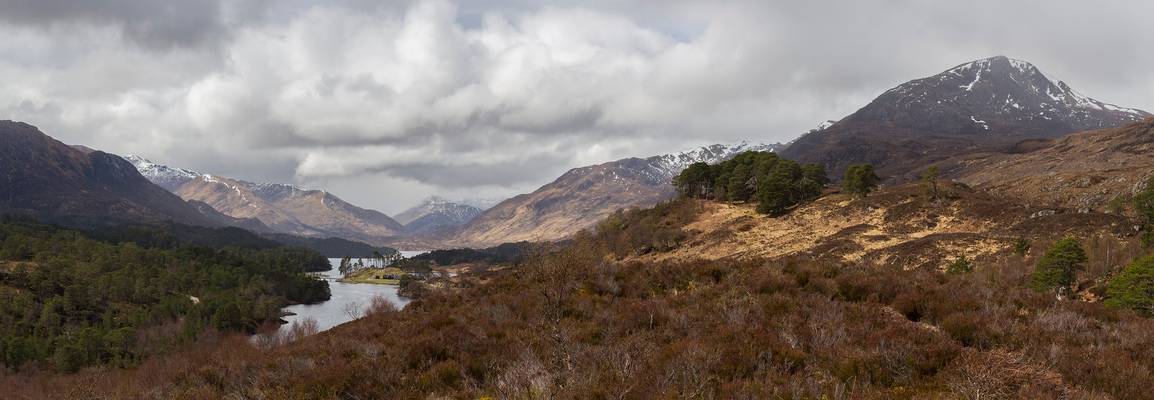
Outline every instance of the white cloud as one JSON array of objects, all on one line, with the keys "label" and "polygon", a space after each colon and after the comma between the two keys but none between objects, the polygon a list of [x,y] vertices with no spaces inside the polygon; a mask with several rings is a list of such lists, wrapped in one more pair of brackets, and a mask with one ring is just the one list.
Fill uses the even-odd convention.
[{"label": "white cloud", "polygon": [[[1152,2],[1087,8],[1078,3],[981,1],[980,6],[895,0],[889,3],[761,1],[600,1],[546,5],[512,0],[451,3],[440,0],[389,3],[335,0],[324,2],[227,0],[189,10],[199,19],[216,18],[203,29],[163,29],[156,24],[174,17],[147,2],[116,3],[131,9],[114,12],[95,6],[15,10],[26,19],[0,18],[0,64],[0,118],[25,120],[66,141],[123,153],[141,153],[173,164],[253,180],[293,180],[326,188],[365,188],[369,194],[337,193],[367,199],[367,205],[396,211],[411,197],[459,191],[510,194],[543,184],[569,168],[629,156],[643,156],[716,142],[788,140],[822,121],[850,113],[890,86],[972,59],[999,54],[1030,60],[1091,96],[1125,105],[1154,109],[1154,55],[1138,50],[1154,46],[1141,15],[1154,13]],[[146,19],[159,12],[154,22],[127,21],[122,16]]]}]

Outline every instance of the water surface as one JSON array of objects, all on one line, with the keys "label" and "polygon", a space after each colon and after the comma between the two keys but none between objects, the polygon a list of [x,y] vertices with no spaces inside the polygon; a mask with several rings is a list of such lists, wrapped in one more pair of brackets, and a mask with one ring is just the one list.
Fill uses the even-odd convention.
[{"label": "water surface", "polygon": [[[316,320],[320,332],[352,320],[361,316],[370,305],[373,297],[378,296],[385,298],[399,309],[408,304],[410,300],[397,295],[398,286],[392,285],[336,282],[342,276],[338,270],[340,263],[340,258],[329,259],[333,269],[316,274],[329,282],[331,298],[327,301],[315,304],[304,304],[288,306],[283,310],[294,314],[282,318],[289,323],[283,325],[278,329],[281,334],[285,333],[290,329],[294,321],[300,321],[306,318],[312,318]],[[402,256],[409,257],[423,253],[425,251],[402,251]]]}]

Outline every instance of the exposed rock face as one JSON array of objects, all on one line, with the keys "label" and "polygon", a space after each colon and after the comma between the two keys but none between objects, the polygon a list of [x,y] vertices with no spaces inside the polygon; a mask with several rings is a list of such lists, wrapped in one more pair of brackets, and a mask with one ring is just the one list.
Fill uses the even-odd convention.
[{"label": "exposed rock face", "polygon": [[742,143],[735,145],[714,145],[690,151],[644,158],[631,158],[570,170],[556,180],[531,193],[519,195],[487,210],[449,236],[446,241],[452,245],[487,246],[510,242],[560,240],[584,229],[592,228],[615,210],[638,207],[648,207],[673,196],[675,191],[671,184],[672,178],[693,162],[720,162],[741,152],[753,150],[770,151],[777,149],[777,145],[753,145]]},{"label": "exposed rock face", "polygon": [[1110,201],[1120,196],[1131,195],[1144,188],[1148,179],[1154,176],[1154,118],[1117,128],[1075,133],[1053,141],[1045,148],[1022,154],[977,154],[952,160],[946,164],[950,175],[967,184],[998,194],[1015,198],[1034,204],[1066,208],[1083,212],[1108,210]]},{"label": "exposed rock face", "polygon": [[145,179],[131,164],[118,156],[82,147],[78,148],[66,145],[46,135],[33,126],[14,121],[0,121],[0,213],[29,214],[52,221],[81,223],[110,222],[137,222],[152,223],[170,221],[193,225],[216,226],[221,225],[202,215],[191,205]]},{"label": "exposed rock face", "polygon": [[152,181],[167,188],[184,199],[203,203],[229,217],[242,220],[255,219],[275,232],[315,237],[336,237],[378,244],[403,232],[404,227],[383,213],[354,206],[327,192],[316,190],[308,190],[285,184],[257,183],[205,174],[194,171],[162,165],[137,156],[128,156],[136,168]]},{"label": "exposed rock face", "polygon": [[836,179],[850,163],[871,162],[884,178],[903,177],[931,163],[954,156],[979,151],[1008,151],[1010,146],[1027,138],[1053,138],[1077,131],[1115,127],[1147,118],[1152,115],[1144,111],[1112,105],[1081,95],[1064,82],[1052,79],[1027,62],[997,56],[960,65],[934,76],[911,81],[889,90],[861,109],[827,128],[802,136],[782,152],[784,156],[798,161],[823,163]]},{"label": "exposed rock face", "polygon": [[482,212],[480,208],[473,206],[450,201],[439,197],[434,196],[427,199],[420,204],[401,213],[396,215],[395,219],[405,225],[406,233],[413,234],[420,234],[460,226],[466,224]]}]

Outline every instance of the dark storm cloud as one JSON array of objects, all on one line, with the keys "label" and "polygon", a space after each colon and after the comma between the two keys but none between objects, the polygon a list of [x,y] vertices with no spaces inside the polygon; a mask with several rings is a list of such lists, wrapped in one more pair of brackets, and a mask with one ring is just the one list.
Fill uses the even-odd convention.
[{"label": "dark storm cloud", "polygon": [[950,2],[905,0],[818,2],[795,1],[565,0],[390,1],[348,0],[60,1],[0,0],[0,67],[0,116],[36,123],[63,140],[241,178],[305,182],[323,187],[363,188],[372,206],[389,209],[432,192],[524,190],[548,182],[565,169],[630,156],[644,156],[718,142],[787,141],[821,122],[849,114],[895,84],[933,74],[963,62],[999,54],[1027,60],[1093,98],[1126,106],[1154,109],[1154,52],[1147,17],[1154,14],[1153,2],[1001,1]]},{"label": "dark storm cloud", "polygon": [[191,46],[219,40],[224,36],[227,28],[224,23],[225,9],[221,1],[211,0],[175,1],[137,0],[2,0],[0,4],[0,20],[6,23],[29,26],[56,26],[62,24],[92,24],[116,26],[123,30],[125,36],[140,45],[151,48],[170,48],[176,46]]}]

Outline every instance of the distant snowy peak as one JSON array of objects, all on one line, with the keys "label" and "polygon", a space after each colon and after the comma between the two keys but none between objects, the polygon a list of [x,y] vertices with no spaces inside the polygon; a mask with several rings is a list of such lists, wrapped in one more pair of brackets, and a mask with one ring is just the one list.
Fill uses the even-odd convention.
[{"label": "distant snowy peak", "polygon": [[877,122],[889,125],[948,134],[978,134],[987,132],[1055,136],[1073,131],[1108,128],[1149,118],[1151,114],[1141,110],[1113,105],[1086,96],[1072,89],[1066,82],[1052,78],[1030,63],[1002,56],[996,56],[959,65],[934,76],[911,81],[891,89],[846,120],[857,122]]},{"label": "distant snowy peak", "polygon": [[483,210],[477,207],[453,201],[437,196],[431,196],[418,205],[397,215],[395,219],[406,227],[406,231],[410,233],[422,233],[441,228],[464,225],[480,214]]},{"label": "distant snowy peak", "polygon": [[[143,176],[154,183],[171,191],[190,181],[201,179],[206,182],[222,184],[236,190],[236,185],[249,189],[263,198],[280,198],[300,195],[311,191],[291,185],[276,183],[255,183],[246,181],[215,176],[188,169],[172,167],[154,162],[146,158],[136,155],[129,155],[124,158],[132,163]],[[224,183],[228,181],[233,183]]]},{"label": "distant snowy peak", "polygon": [[[990,82],[1000,75],[1005,75],[1033,94],[1044,97],[1056,104],[1063,104],[1070,107],[1087,109],[1116,111],[1133,115],[1140,118],[1150,115],[1142,111],[1131,108],[1122,107],[1092,99],[1073,90],[1066,82],[1050,77],[1029,62],[1010,58],[1003,56],[997,56],[960,65],[945,72],[937,77],[939,81],[947,80],[950,75],[969,78],[974,78],[968,83],[957,87],[968,92],[972,92],[975,86],[985,78]],[[1009,68],[1004,68],[1008,64]]]},{"label": "distant snowy peak", "polygon": [[188,182],[196,179],[204,175],[198,172],[186,169],[170,167],[162,164],[155,163],[145,158],[135,155],[129,155],[124,158],[135,166],[138,171],[146,178],[150,181],[170,191],[173,191],[180,186]]}]

